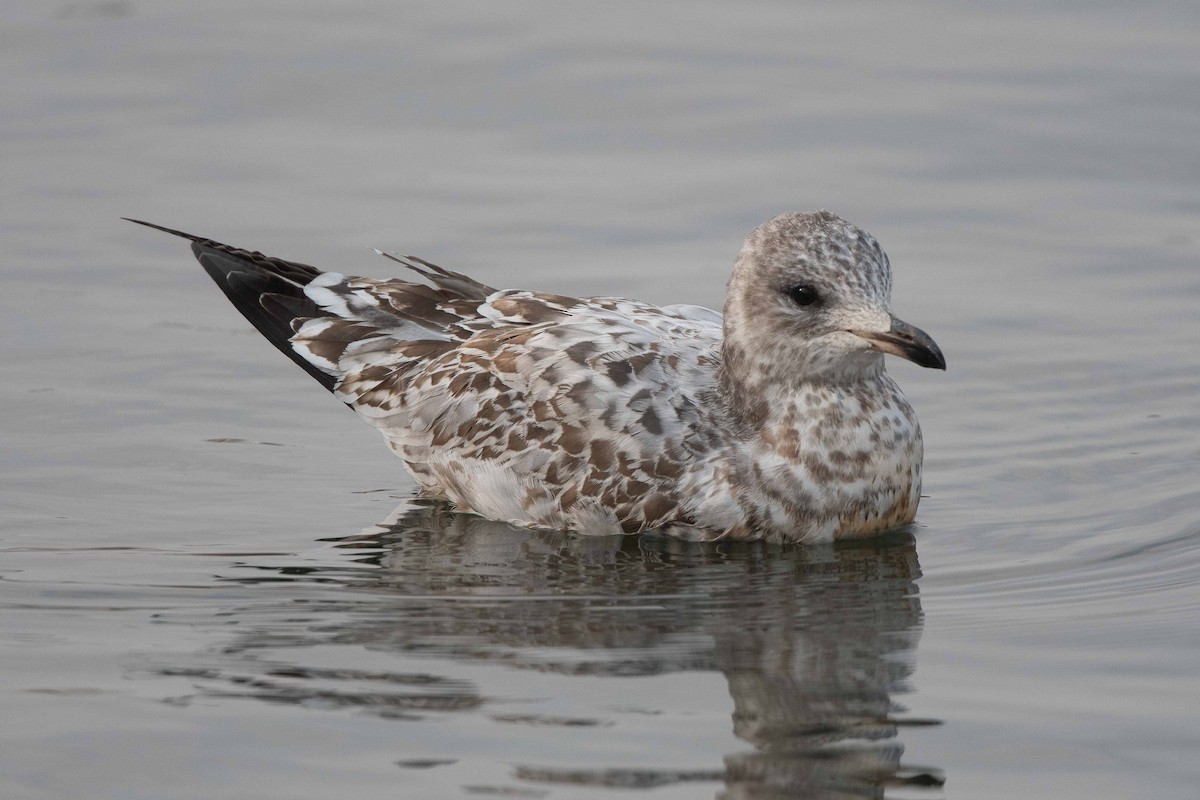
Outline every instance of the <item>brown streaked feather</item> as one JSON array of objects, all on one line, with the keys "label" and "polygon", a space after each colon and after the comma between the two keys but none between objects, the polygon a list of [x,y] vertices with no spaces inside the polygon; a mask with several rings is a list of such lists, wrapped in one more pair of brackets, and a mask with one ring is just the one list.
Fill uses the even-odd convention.
[{"label": "brown streaked feather", "polygon": [[398,263],[415,272],[438,287],[457,297],[479,301],[496,292],[497,290],[460,273],[448,270],[412,255],[398,255],[376,250],[382,256]]}]

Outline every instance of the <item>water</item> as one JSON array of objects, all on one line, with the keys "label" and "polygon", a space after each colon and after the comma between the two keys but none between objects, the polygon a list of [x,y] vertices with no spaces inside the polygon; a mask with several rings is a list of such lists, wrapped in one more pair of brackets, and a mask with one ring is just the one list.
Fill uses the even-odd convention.
[{"label": "water", "polygon": [[[0,28],[3,261],[0,300],[0,794],[6,798],[642,797],[1192,797],[1200,739],[1200,403],[1200,15],[1193,4],[1006,3],[538,5],[116,2],[8,3]],[[414,252],[499,284],[715,305],[744,234],[770,214],[826,206],[875,232],[893,259],[896,313],[934,335],[951,363],[945,376],[893,363],[927,433],[926,497],[915,530],[859,545],[800,548],[689,546],[656,538],[583,539],[511,529],[413,501],[413,486],[373,433],[249,330],[177,242],[116,220],[131,215],[352,273],[394,274],[368,247]]]}]

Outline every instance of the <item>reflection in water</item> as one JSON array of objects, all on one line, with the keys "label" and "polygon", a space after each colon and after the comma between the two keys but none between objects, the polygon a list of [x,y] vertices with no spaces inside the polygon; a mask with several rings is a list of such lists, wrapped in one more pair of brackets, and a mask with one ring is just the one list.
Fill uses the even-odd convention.
[{"label": "reflection in water", "polygon": [[[640,676],[696,671],[722,672],[733,701],[732,731],[749,746],[710,770],[570,769],[529,763],[516,766],[515,778],[528,783],[649,787],[685,781],[724,781],[723,798],[882,796],[888,785],[940,786],[939,771],[902,767],[898,727],[923,722],[904,719],[893,695],[906,691],[921,627],[917,558],[912,536],[902,535],[855,544],[814,547],[698,544],[657,537],[584,537],[522,529],[450,512],[437,503],[415,501],[363,534],[334,540],[352,559],[328,568],[261,567],[242,583],[286,580],[332,584],[339,591],[303,605],[265,611],[261,605],[230,611],[241,631],[223,652],[220,667],[169,670],[191,676],[206,696],[240,696],[326,708],[356,708],[376,715],[414,720],[435,712],[483,713],[487,688],[422,673],[303,666],[277,662],[281,652],[298,660],[318,648],[351,644],[378,654],[428,656],[577,676]],[[606,720],[489,714],[493,723],[608,727]],[[634,690],[620,702],[640,703]]]}]

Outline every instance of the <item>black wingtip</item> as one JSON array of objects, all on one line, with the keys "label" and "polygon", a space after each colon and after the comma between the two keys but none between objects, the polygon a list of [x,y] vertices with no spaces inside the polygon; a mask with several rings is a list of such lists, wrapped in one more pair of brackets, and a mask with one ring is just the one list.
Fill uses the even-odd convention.
[{"label": "black wingtip", "polygon": [[181,231],[138,219],[122,217],[120,219],[167,233],[196,242],[208,242],[208,239]]},{"label": "black wingtip", "polygon": [[209,239],[141,220],[124,217],[120,219],[191,240],[193,253],[202,267],[242,315],[273,345],[330,391],[335,391],[336,379],[309,362],[293,348],[290,339],[293,332],[292,321],[297,318],[321,316],[326,314],[304,294],[303,287],[321,272],[314,267],[267,257],[259,253],[234,248]]}]

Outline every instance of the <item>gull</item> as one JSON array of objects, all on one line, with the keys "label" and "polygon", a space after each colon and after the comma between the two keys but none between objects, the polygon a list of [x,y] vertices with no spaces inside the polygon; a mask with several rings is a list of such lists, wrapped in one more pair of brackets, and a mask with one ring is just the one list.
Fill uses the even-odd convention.
[{"label": "gull", "polygon": [[416,257],[383,254],[417,274],[413,280],[354,277],[264,255],[139,220],[128,220],[188,239],[200,264],[237,308],[269,341],[380,432],[427,497],[449,500],[457,510],[522,526],[600,535],[654,531],[692,540],[824,541],[872,536],[913,522],[921,494],[923,439],[915,412],[885,368],[884,353],[944,371],[945,359],[930,335],[890,314],[890,262],[873,235],[824,210],[775,216],[749,234],[734,265],[722,314],[699,306],[653,304],[615,297],[578,298],[543,292],[498,289]]}]

